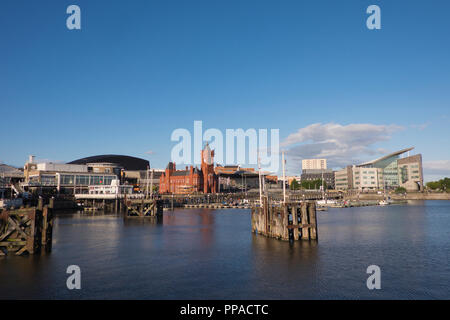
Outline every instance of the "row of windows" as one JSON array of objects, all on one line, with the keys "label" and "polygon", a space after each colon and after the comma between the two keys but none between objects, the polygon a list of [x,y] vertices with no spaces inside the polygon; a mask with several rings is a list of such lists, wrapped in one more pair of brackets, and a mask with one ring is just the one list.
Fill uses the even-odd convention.
[{"label": "row of windows", "polygon": [[100,176],[94,175],[96,176],[80,175],[61,175],[60,178],[60,184],[63,185],[111,185],[112,180],[117,179],[117,177],[115,176]]}]

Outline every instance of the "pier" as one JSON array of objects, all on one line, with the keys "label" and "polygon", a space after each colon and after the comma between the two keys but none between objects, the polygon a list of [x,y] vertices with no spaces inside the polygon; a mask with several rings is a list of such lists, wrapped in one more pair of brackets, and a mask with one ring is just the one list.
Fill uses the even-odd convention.
[{"label": "pier", "polygon": [[286,241],[309,240],[318,240],[316,208],[315,202],[311,201],[297,202],[288,202],[275,205],[270,203],[265,195],[262,199],[262,206],[253,206],[251,214],[252,228],[252,232],[273,238]]}]

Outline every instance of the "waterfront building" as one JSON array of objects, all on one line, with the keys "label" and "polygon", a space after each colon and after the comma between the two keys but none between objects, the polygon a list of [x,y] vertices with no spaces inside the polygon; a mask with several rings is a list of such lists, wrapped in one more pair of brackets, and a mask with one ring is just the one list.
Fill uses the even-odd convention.
[{"label": "waterfront building", "polygon": [[89,186],[104,185],[111,185],[112,181],[116,179],[123,179],[125,170],[148,168],[143,165],[150,166],[147,160],[127,156],[113,155],[100,155],[76,160],[69,163],[56,163],[48,162],[36,163],[34,156],[30,156],[29,160],[24,166],[24,175],[25,181],[21,184],[22,188],[32,191],[38,190],[41,192],[46,191],[73,194],[75,190],[79,193],[88,192]]},{"label": "waterfront building", "polygon": [[148,160],[143,159],[135,157],[123,155],[97,155],[95,156],[87,157],[70,162],[67,164],[85,164],[83,165],[91,164],[95,164],[110,163],[117,164],[117,167],[123,168],[125,170],[133,171],[146,170],[151,166]]},{"label": "waterfront building", "polygon": [[166,171],[163,169],[151,169],[147,170],[124,170],[122,173],[124,182],[130,184],[134,186],[134,192],[141,192],[146,193],[148,189],[149,194],[153,191],[150,188],[159,189],[160,177]]},{"label": "waterfront building", "polygon": [[323,170],[327,169],[327,160],[325,159],[303,159],[302,162],[302,171],[305,170]]},{"label": "waterfront building", "polygon": [[335,175],[333,170],[329,169],[303,169],[302,172],[301,177],[301,181],[308,181],[321,180],[323,179],[328,189],[335,189]]},{"label": "waterfront building", "polygon": [[[403,187],[409,191],[416,191],[423,190],[423,175],[422,158],[421,154],[409,156],[409,152],[414,148],[407,148],[387,155],[377,159],[358,165],[348,166],[340,171],[335,172],[336,189],[341,190],[351,189],[366,190],[394,189],[398,187]],[[407,152],[408,156],[404,156]]]},{"label": "waterfront building", "polygon": [[[120,176],[121,183],[133,185],[135,192],[147,192],[147,188],[154,186],[158,187],[159,183],[159,178],[164,170],[150,169],[150,164],[148,160],[130,156],[120,155],[113,155],[100,155],[83,158],[70,162],[72,164],[85,164],[94,168],[94,170],[98,170],[102,171],[102,169],[115,173],[119,178]],[[108,164],[115,164],[115,165],[108,168]],[[152,190],[148,190],[150,194]]]},{"label": "waterfront building", "polygon": [[422,158],[421,154],[403,158],[397,160],[399,179],[399,185],[409,190],[416,190],[419,186],[419,190],[423,190],[423,175]]},{"label": "waterfront building", "polygon": [[334,172],[335,176],[335,189],[338,190],[345,190],[353,188],[351,187],[353,186],[349,185],[349,180],[351,177],[348,173],[348,168],[345,168]]},{"label": "waterfront building", "polygon": [[372,190],[383,189],[383,172],[384,172],[383,168],[379,168],[363,167],[353,166],[351,171],[353,178],[353,184],[352,189]]},{"label": "waterfront building", "polygon": [[0,188],[3,187],[9,187],[11,183],[14,183],[20,181],[24,179],[24,175],[23,171],[11,166],[3,164],[0,164]]},{"label": "waterfront building", "polygon": [[[259,173],[253,168],[244,168],[238,165],[221,166],[219,165],[215,167],[215,172],[218,177],[219,187],[218,192],[229,192],[246,191],[255,188],[259,188]],[[264,172],[263,175],[267,175]]]},{"label": "waterfront building", "polygon": [[175,163],[171,162],[166,166],[165,172],[161,174],[160,179],[159,188],[161,193],[187,194],[200,192],[207,193],[216,193],[218,189],[218,178],[214,171],[214,151],[210,149],[209,145],[207,143],[205,147],[201,152],[201,167],[200,171],[197,167],[190,166],[189,168],[186,166],[185,170],[177,170]]},{"label": "waterfront building", "polygon": [[0,199],[1,199],[11,194],[8,192],[14,190],[15,194],[19,193],[19,183],[23,181],[24,177],[23,171],[11,166],[3,164],[0,164]]}]

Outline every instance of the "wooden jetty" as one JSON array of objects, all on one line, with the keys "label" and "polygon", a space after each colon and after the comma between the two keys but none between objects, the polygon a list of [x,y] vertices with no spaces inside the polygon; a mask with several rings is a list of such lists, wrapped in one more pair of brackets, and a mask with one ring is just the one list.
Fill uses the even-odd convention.
[{"label": "wooden jetty", "polygon": [[270,203],[265,195],[262,199],[262,206],[258,206],[252,207],[252,231],[265,236],[287,241],[306,240],[318,240],[316,205],[314,201],[292,202],[288,202],[275,205]]},{"label": "wooden jetty", "polygon": [[53,214],[52,209],[47,206],[43,206],[41,201],[38,207],[30,208],[25,208],[14,210],[7,210],[0,212],[0,256],[12,253],[19,255],[26,253],[32,254],[39,253],[43,249],[47,252],[51,251],[52,241],[53,219]]}]

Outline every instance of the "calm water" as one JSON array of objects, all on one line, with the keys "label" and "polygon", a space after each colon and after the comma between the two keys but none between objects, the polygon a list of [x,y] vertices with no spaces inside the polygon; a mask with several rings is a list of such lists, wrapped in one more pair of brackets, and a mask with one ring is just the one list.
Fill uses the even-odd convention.
[{"label": "calm water", "polygon": [[[326,299],[450,299],[450,201],[419,201],[400,206],[335,209],[318,213],[320,239],[318,243],[287,243],[251,234],[250,212],[246,210],[207,210],[197,209],[166,212],[162,224],[138,221],[126,221],[114,215],[71,214],[59,215],[56,221],[52,254],[37,256],[0,258],[0,298],[67,299]],[[72,264],[80,265],[82,273],[82,290],[66,290],[66,267]],[[381,290],[369,291],[366,286],[366,267],[373,264],[380,266],[382,271]]]}]

